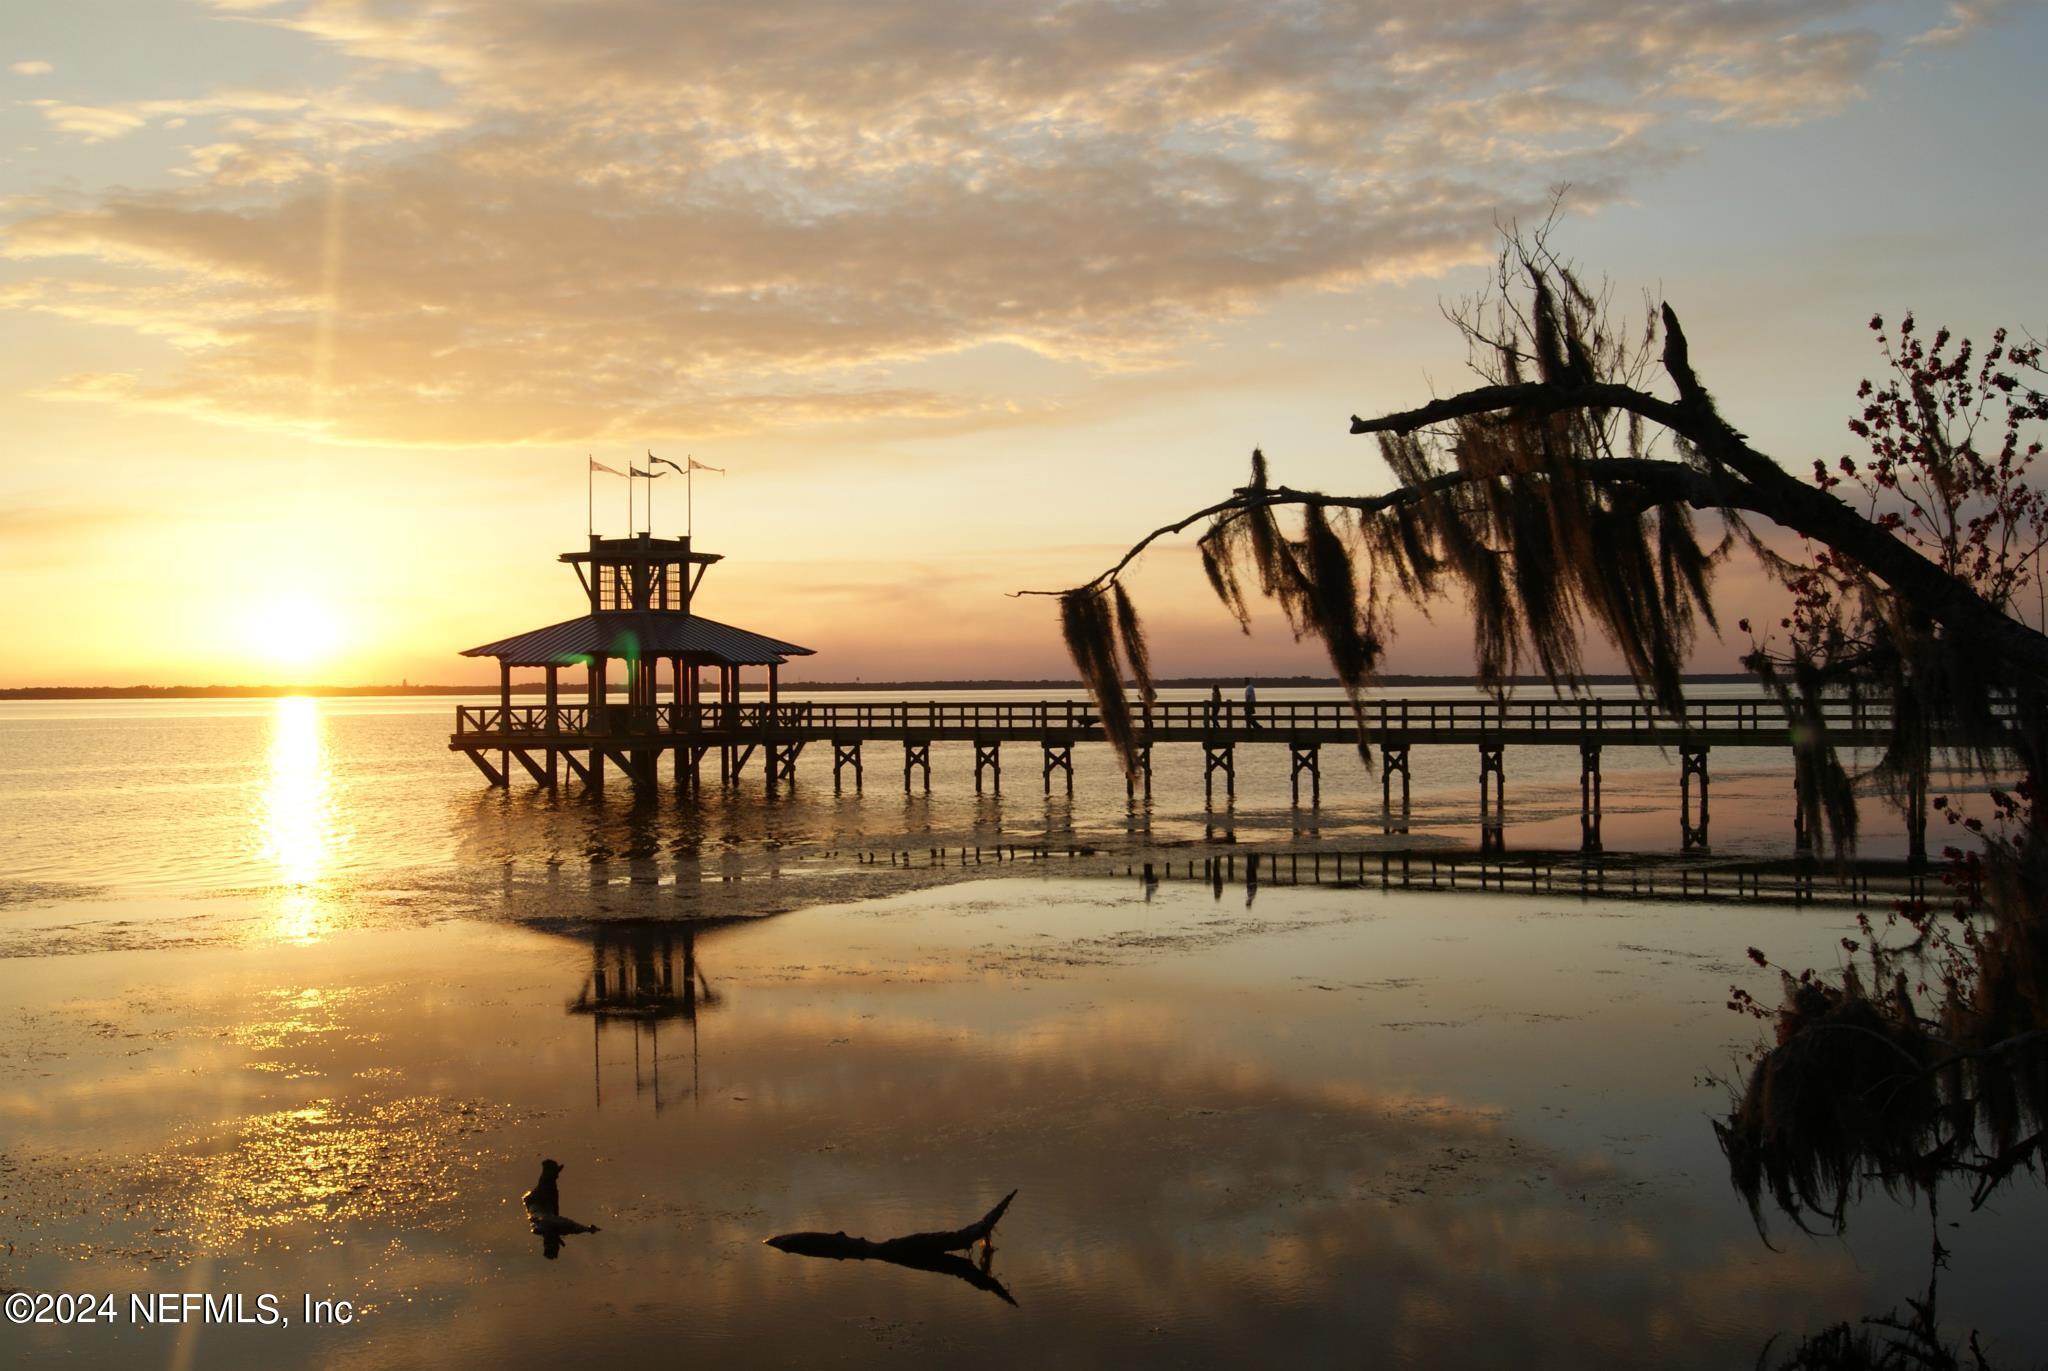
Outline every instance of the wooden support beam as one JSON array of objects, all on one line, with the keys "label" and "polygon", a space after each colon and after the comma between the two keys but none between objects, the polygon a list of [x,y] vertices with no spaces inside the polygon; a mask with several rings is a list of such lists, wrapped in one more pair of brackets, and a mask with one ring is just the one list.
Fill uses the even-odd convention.
[{"label": "wooden support beam", "polygon": [[1603,851],[1601,835],[1602,804],[1601,745],[1597,743],[1581,743],[1581,790],[1582,852],[1591,854]]},{"label": "wooden support beam", "polygon": [[[512,731],[510,680],[511,668],[509,661],[500,658],[500,734],[509,735]],[[499,770],[509,779],[510,765],[508,752],[500,750]],[[508,785],[507,780],[498,784]]]},{"label": "wooden support beam", "polygon": [[511,755],[519,761],[527,772],[531,775],[538,785],[545,787],[551,786],[552,780],[550,772],[532,759],[527,750],[520,748],[511,750]]},{"label": "wooden support beam", "polygon": [[1311,781],[1311,802],[1313,806],[1320,806],[1320,744],[1315,741],[1290,740],[1291,780],[1292,804],[1298,808],[1300,801],[1301,779],[1305,773]]},{"label": "wooden support beam", "polygon": [[545,731],[550,740],[550,745],[547,751],[549,787],[554,790],[558,785],[557,748],[552,741],[560,735],[558,675],[560,667],[556,664],[550,664],[545,668],[546,686],[546,710]]},{"label": "wooden support beam", "polygon": [[[1709,787],[1708,748],[1704,746],[1681,745],[1681,837],[1683,850],[1708,850]],[[1699,806],[1697,823],[1693,819],[1692,800],[1692,780],[1696,775],[1699,782]]]},{"label": "wooden support beam", "polygon": [[1204,784],[1205,790],[1205,803],[1213,801],[1214,776],[1220,770],[1225,776],[1227,797],[1234,798],[1234,744],[1227,741],[1216,743],[1205,740],[1203,745],[1205,757]]},{"label": "wooden support beam", "polygon": [[[1383,743],[1382,748],[1383,831],[1390,834],[1408,832],[1408,822],[1411,812],[1411,799],[1410,744],[1403,743]],[[1397,773],[1401,778],[1401,801],[1398,823],[1395,817],[1392,804],[1392,779]]]},{"label": "wooden support beam", "polygon": [[[686,726],[686,697],[683,658],[679,655],[669,657],[671,671],[672,703],[671,732],[682,733]],[[674,757],[674,780],[678,787],[687,787],[689,780],[689,774],[682,748],[677,748]]]},{"label": "wooden support beam", "polygon": [[930,740],[904,740],[904,788],[906,793],[910,793],[913,768],[922,768],[923,778],[923,789],[928,792],[930,788]]},{"label": "wooden support beam", "polygon": [[[737,726],[737,683],[734,669],[730,664],[720,663],[718,667],[719,679],[719,697],[718,728],[729,731]],[[734,748],[729,744],[721,744],[721,758],[720,777],[722,787],[731,787],[737,783],[738,775]]]},{"label": "wooden support beam", "polygon": [[767,787],[772,792],[781,783],[795,784],[797,760],[805,745],[802,739],[783,741],[769,741],[766,746]]},{"label": "wooden support beam", "polygon": [[492,766],[479,751],[472,749],[463,749],[463,754],[469,758],[487,778],[492,787],[505,788],[508,780],[504,772]]},{"label": "wooden support beam", "polygon": [[1066,793],[1071,796],[1073,792],[1073,744],[1071,740],[1059,741],[1048,740],[1041,743],[1043,755],[1043,775],[1044,793],[1051,794],[1051,777],[1055,770],[1064,772]]},{"label": "wooden support beam", "polygon": [[1136,799],[1139,777],[1142,777],[1144,795],[1148,800],[1152,794],[1152,743],[1146,742],[1134,746],[1131,768],[1126,771],[1127,799]]},{"label": "wooden support beam", "polygon": [[1497,852],[1504,849],[1504,743],[1497,740],[1480,742],[1480,807],[1482,852]]},{"label": "wooden support beam", "polygon": [[565,749],[560,752],[561,760],[586,789],[592,788],[593,780],[590,769],[579,759],[574,751]]},{"label": "wooden support beam", "polygon": [[992,774],[994,792],[1000,795],[1001,783],[1000,739],[975,739],[974,743],[975,789],[977,794],[983,793],[984,768]]},{"label": "wooden support beam", "polygon": [[840,792],[843,768],[850,765],[854,770],[856,794],[863,789],[862,741],[858,736],[848,739],[832,738],[834,789],[836,794]]}]

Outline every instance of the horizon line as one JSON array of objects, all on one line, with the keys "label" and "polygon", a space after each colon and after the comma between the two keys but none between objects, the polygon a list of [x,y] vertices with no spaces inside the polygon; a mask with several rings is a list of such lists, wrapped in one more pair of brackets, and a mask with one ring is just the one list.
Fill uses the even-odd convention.
[{"label": "horizon line", "polygon": [[[0,686],[0,700],[164,698],[406,697],[413,696],[497,695],[494,685],[405,683],[356,686],[311,684],[106,685]],[[783,681],[782,691],[845,691],[887,689],[1018,689],[1037,688],[1086,689],[1079,678],[924,678],[866,681]],[[1192,689],[1248,683],[1258,687],[1297,688],[1340,687],[1335,676],[1226,674],[1161,678],[1152,683],[1160,689]],[[1374,685],[1480,685],[1472,673],[1390,673],[1375,680]],[[1706,684],[1755,680],[1747,672],[1702,672],[1683,675],[1683,681]],[[1576,679],[1580,685],[1634,684],[1634,678],[1626,673],[1589,673]],[[1539,675],[1516,675],[1502,682],[1509,686],[1568,684]],[[545,693],[544,683],[521,682],[511,688],[514,695]],[[765,688],[747,687],[742,693],[765,694]]]}]

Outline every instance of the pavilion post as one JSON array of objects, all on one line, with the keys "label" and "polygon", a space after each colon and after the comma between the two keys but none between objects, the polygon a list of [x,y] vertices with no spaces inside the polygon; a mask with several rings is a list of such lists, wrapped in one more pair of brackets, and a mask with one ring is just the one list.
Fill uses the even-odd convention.
[{"label": "pavilion post", "polygon": [[[721,708],[720,713],[721,729],[728,732],[737,725],[737,685],[735,672],[731,664],[721,663],[719,667]],[[729,739],[721,743],[721,784],[728,787],[736,782],[733,765],[735,752]]]},{"label": "pavilion post", "polygon": [[[512,729],[510,679],[511,667],[509,659],[500,658],[500,719],[501,737],[510,734]],[[507,778],[507,787],[509,790],[509,751],[501,749],[500,770]]]},{"label": "pavilion post", "polygon": [[688,785],[690,779],[690,749],[680,739],[684,730],[684,720],[690,717],[682,673],[682,658],[675,656],[668,661],[672,687],[676,696],[676,718],[670,727],[670,734],[676,734],[676,786]]},{"label": "pavilion post", "polygon": [[558,749],[556,743],[560,733],[559,718],[558,665],[551,663],[545,668],[546,680],[546,709],[545,730],[548,738],[547,757],[549,784],[551,790],[558,788]]}]

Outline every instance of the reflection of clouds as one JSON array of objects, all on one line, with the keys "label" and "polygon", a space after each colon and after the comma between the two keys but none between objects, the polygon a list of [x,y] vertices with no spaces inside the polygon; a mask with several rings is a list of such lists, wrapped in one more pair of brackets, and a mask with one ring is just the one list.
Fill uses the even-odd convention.
[{"label": "reflection of clouds", "polygon": [[[254,997],[206,973],[202,1013],[243,1016],[194,1035],[223,1067],[282,1054],[325,1079],[193,1131],[180,1117],[195,1059],[161,1062],[119,1137],[53,1188],[32,1176],[9,1192],[18,1203],[93,1193],[135,1198],[136,1209],[106,1214],[101,1257],[123,1247],[120,1224],[171,1229],[130,1244],[167,1255],[256,1253],[268,1288],[329,1288],[336,1246],[370,1240],[390,1257],[344,1273],[352,1289],[377,1305],[380,1355],[407,1363],[460,1329],[463,1357],[518,1367],[729,1346],[736,1336],[771,1364],[845,1352],[845,1330],[880,1319],[921,1351],[968,1336],[991,1365],[1042,1365],[1069,1350],[1130,1361],[1251,1363],[1279,1340],[1313,1365],[1355,1361],[1362,1346],[1419,1364],[1499,1361],[1501,1349],[1541,1343],[1531,1365],[1589,1365],[1661,1351],[1666,1364],[1747,1364],[1767,1333],[1853,1312],[1864,1290],[1849,1254],[1833,1248],[1763,1259],[1737,1203],[1701,1210],[1627,1172],[1525,1143],[1496,1111],[1294,1060],[1256,1028],[1268,1009],[1146,968],[1120,975],[1094,1006],[955,973],[946,983],[795,980],[728,970],[732,998],[706,1059],[706,1103],[680,1121],[587,1109],[588,1039],[560,998],[585,972],[585,946],[542,957],[499,932],[453,930],[383,944],[375,988],[265,979]],[[1024,1307],[1009,1325],[922,1274],[775,1261],[761,1237],[807,1226],[883,1235],[967,1219],[1014,1185],[1022,1192],[999,1237],[996,1270]],[[530,1312],[562,1289],[489,1258],[522,1227],[513,1202],[539,1154],[565,1157],[611,1254],[563,1264],[635,1314],[537,1330]],[[798,919],[698,934],[708,967],[835,955],[834,938]],[[63,1241],[63,1218],[35,1235],[43,1253]]]},{"label": "reflection of clouds", "polygon": [[54,392],[271,425],[305,423],[304,387],[331,335],[318,316],[332,302],[330,419],[355,438],[446,443],[707,432],[877,417],[1003,421],[1013,398],[931,385],[900,364],[1003,343],[1101,370],[1158,366],[1212,324],[1294,291],[1430,272],[1485,250],[1497,215],[1539,207],[1553,182],[1574,181],[1584,207],[1615,200],[1714,122],[1788,122],[1850,102],[1901,45],[1858,0],[1503,3],[1400,0],[1370,6],[881,0],[854,22],[825,0],[690,6],[488,0],[378,4],[319,0],[257,11],[351,70],[321,96],[243,89],[40,111],[60,132],[114,140],[174,118],[192,124],[186,186],[29,214],[7,234],[13,256],[87,260],[14,289],[17,304],[161,335],[183,350],[188,368],[167,383],[108,373],[70,378]]}]

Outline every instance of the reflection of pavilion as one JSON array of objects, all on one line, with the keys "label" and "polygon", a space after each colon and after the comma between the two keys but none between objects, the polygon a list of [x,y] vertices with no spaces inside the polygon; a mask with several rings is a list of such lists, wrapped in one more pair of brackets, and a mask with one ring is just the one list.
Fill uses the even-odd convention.
[{"label": "reflection of pavilion", "polygon": [[[657,1114],[663,1106],[659,1029],[663,1020],[681,1019],[690,1025],[693,1099],[698,1082],[697,1014],[722,1002],[696,961],[695,942],[704,925],[681,923],[602,924],[592,931],[592,962],[589,974],[567,1012],[589,1015],[593,1024],[593,1067],[597,1104],[602,1105],[602,1042],[607,1026],[621,1021],[629,1025],[633,1038],[634,1094],[651,1090]],[[641,1038],[648,1039],[647,1064],[643,1066]]]}]

